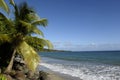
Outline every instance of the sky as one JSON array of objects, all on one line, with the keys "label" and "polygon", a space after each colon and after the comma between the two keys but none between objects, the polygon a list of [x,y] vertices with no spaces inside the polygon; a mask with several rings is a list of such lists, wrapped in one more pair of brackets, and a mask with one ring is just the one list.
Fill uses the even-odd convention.
[{"label": "sky", "polygon": [[49,40],[53,43],[54,47],[54,49],[64,50],[79,51],[83,51],[110,50],[120,50],[120,0],[16,0],[14,1],[18,4],[25,1],[27,2],[29,6],[33,7],[41,18],[47,18],[48,20],[48,26],[45,28],[40,27],[40,29],[44,32],[45,38]]}]

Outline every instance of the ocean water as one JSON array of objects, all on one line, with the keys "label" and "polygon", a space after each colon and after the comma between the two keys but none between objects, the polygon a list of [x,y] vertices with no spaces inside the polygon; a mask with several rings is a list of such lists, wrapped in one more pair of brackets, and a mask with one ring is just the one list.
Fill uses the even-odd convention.
[{"label": "ocean water", "polygon": [[40,65],[49,69],[53,71],[58,72],[60,73],[69,75],[73,77],[76,77],[83,80],[120,80],[120,51],[92,51],[88,52],[45,52],[39,53],[41,57],[41,61]]}]

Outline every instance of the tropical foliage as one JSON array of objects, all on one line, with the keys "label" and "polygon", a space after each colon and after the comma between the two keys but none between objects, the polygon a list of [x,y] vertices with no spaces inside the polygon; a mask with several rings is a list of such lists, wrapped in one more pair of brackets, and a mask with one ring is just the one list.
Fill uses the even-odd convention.
[{"label": "tropical foliage", "polygon": [[0,80],[7,80],[6,76],[4,74],[0,74]]},{"label": "tropical foliage", "polygon": [[[25,3],[19,6],[15,4],[13,0],[10,0],[10,2],[14,8],[14,19],[7,18],[4,14],[0,12],[0,46],[7,46],[10,45],[9,54],[7,54],[4,48],[2,52],[1,48],[0,55],[10,56],[8,57],[11,58],[7,60],[8,64],[6,69],[5,72],[10,72],[12,68],[13,64],[13,60],[16,53],[17,53],[23,56],[24,59],[28,68],[33,71],[34,71],[38,64],[40,59],[38,53],[37,55],[36,50],[40,50],[44,48],[44,47],[48,47],[49,49],[53,48],[52,44],[47,40],[43,38],[43,33],[40,29],[39,31],[38,25],[41,26],[47,26],[47,19],[43,18],[43,19],[38,16],[32,8],[28,7],[29,6]],[[3,1],[5,0],[0,0],[0,5],[3,9],[9,13],[9,8],[5,2]],[[34,36],[32,36],[32,34],[36,34],[40,36],[39,38]],[[2,56],[1,58],[0,56],[0,60],[2,60],[4,56]],[[4,47],[6,48],[8,47]]]},{"label": "tropical foliage", "polygon": [[0,0],[0,4],[1,8],[3,8],[8,14],[9,12],[9,8],[5,1],[4,0]]}]

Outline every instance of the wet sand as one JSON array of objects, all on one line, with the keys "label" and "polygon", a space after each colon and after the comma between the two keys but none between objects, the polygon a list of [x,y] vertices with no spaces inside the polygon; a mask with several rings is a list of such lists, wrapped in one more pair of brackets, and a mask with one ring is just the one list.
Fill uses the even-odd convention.
[{"label": "wet sand", "polygon": [[60,76],[49,72],[48,76],[48,80],[66,80],[64,78],[60,77]]},{"label": "wet sand", "polygon": [[61,74],[56,72],[49,72],[49,76],[48,74],[49,80],[83,80],[76,77],[73,77],[65,74]]},{"label": "wet sand", "polygon": [[52,71],[47,68],[41,66],[39,70],[41,70],[47,73],[48,73],[48,80],[83,80],[81,79],[76,77],[72,77],[72,76],[66,74],[62,74],[57,72]]}]

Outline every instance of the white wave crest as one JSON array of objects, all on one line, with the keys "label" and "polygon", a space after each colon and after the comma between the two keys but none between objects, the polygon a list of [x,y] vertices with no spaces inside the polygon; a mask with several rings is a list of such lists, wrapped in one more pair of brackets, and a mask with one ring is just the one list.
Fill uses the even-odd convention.
[{"label": "white wave crest", "polygon": [[44,63],[39,64],[45,67],[48,68],[53,71],[59,72],[65,74],[75,77],[79,77],[80,79],[87,80],[120,80],[120,67],[118,66],[111,66],[97,65],[91,65],[87,66],[83,64],[82,66],[78,67],[68,66],[67,64],[67,66],[62,64],[52,63],[53,64],[45,63]]}]

